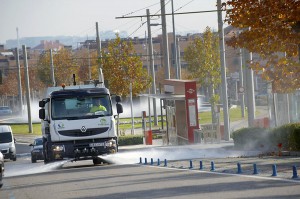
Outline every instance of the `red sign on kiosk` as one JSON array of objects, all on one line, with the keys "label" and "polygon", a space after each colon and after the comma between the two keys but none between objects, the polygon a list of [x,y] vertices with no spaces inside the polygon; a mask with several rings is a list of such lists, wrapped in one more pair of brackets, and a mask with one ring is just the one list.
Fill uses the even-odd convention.
[{"label": "red sign on kiosk", "polygon": [[196,83],[197,82],[185,82],[185,92],[187,116],[188,132],[188,137],[189,143],[194,143],[194,135],[193,131],[194,129],[198,129],[199,124],[198,119],[197,97]]}]

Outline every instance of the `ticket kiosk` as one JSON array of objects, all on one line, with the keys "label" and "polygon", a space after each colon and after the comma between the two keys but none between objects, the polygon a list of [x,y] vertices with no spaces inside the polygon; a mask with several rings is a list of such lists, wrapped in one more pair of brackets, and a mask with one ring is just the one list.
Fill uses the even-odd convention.
[{"label": "ticket kiosk", "polygon": [[197,96],[196,81],[188,80],[166,79],[164,82],[164,91],[165,93],[163,99],[161,99],[166,112],[166,117],[167,123],[166,127],[168,144],[173,145],[189,144],[194,143],[194,129],[199,129],[198,111],[197,100]]}]

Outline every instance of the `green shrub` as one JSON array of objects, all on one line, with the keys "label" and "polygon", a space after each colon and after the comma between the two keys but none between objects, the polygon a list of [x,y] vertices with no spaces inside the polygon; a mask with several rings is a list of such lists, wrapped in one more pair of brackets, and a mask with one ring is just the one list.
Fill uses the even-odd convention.
[{"label": "green shrub", "polygon": [[119,147],[120,146],[134,145],[143,144],[143,136],[141,135],[128,135],[124,136],[120,136],[118,140]]},{"label": "green shrub", "polygon": [[273,129],[273,131],[272,131],[274,139],[276,143],[277,144],[281,143],[282,145],[282,150],[296,151],[300,151],[300,123],[290,123],[292,124],[287,124]]},{"label": "green shrub", "polygon": [[239,149],[250,150],[269,150],[269,148],[273,146],[270,143],[270,134],[268,129],[267,129],[256,127],[253,128],[243,128],[233,132],[232,135],[233,141],[234,139],[234,144],[235,148]]},{"label": "green shrub", "polygon": [[300,151],[300,123],[292,123],[288,124],[275,128],[271,129],[257,128],[259,127],[251,128],[245,128],[237,130],[232,133],[232,137],[234,141],[234,145],[237,149],[254,150],[260,150],[277,151],[280,143],[283,150],[296,151]]}]

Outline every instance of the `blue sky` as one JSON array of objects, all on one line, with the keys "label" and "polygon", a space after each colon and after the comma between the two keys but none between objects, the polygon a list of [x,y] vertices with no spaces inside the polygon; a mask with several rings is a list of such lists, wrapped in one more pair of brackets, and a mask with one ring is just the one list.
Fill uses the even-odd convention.
[{"label": "blue sky", "polygon": [[[130,15],[145,15],[147,7],[152,15],[160,10],[160,0],[0,0],[0,43],[5,43],[6,39],[17,39],[16,26],[19,30],[19,37],[54,36],[95,36],[95,22],[99,22],[99,30],[102,31],[114,30],[125,31],[132,37],[144,37],[147,28],[145,23],[141,28],[140,26],[147,18],[115,19],[118,17],[131,13]],[[175,22],[176,32],[203,32],[206,26],[211,27],[217,31],[217,12],[210,13],[181,15],[175,15]],[[188,12],[197,11],[216,10],[216,0],[174,0],[174,10],[177,12]],[[171,16],[167,16],[167,28],[168,32],[172,32],[172,21]],[[152,35],[161,34],[161,26],[152,27]],[[166,13],[171,13],[171,4],[170,0],[165,0],[166,4]],[[161,18],[156,18],[150,23],[161,23]]]}]

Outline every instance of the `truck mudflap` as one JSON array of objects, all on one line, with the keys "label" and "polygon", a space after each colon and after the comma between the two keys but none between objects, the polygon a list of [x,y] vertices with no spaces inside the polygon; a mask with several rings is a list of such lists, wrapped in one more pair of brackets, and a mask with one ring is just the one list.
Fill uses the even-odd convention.
[{"label": "truck mudflap", "polygon": [[68,142],[53,142],[52,145],[52,151],[53,159],[55,160],[59,159],[70,158],[75,160],[92,159],[98,156],[103,155],[116,153],[118,149],[117,144],[117,140],[116,138],[112,138],[110,139],[106,139],[88,140],[84,140]]}]

